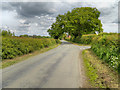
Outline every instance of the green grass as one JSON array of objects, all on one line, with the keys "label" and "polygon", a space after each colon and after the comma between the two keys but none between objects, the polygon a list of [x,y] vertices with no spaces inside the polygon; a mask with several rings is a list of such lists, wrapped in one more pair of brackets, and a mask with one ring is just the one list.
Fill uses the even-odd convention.
[{"label": "green grass", "polygon": [[97,73],[97,69],[95,69],[95,68],[90,62],[88,59],[88,58],[85,57],[86,50],[85,52],[85,49],[82,53],[84,61],[84,64],[86,72],[86,76],[88,77],[89,81],[93,87],[97,87],[104,88],[103,84],[102,86],[101,83],[98,83],[101,81],[97,80],[98,76]]},{"label": "green grass", "polygon": [[96,88],[118,88],[118,73],[117,73],[110,68],[109,69],[108,65],[101,60],[89,49],[88,50],[84,50],[82,53],[83,61],[84,59],[84,64],[86,75],[88,78],[89,82],[91,85],[91,87]]},{"label": "green grass", "polygon": [[56,44],[58,45],[54,45],[47,48],[44,48],[40,50],[36,51],[32,53],[27,54],[22,56],[19,56],[13,59],[8,59],[3,61],[1,66],[0,69],[2,68],[2,69],[17,63],[22,61],[26,60],[31,57],[37,55],[41,53],[43,53],[54,48],[55,48],[61,44]]}]

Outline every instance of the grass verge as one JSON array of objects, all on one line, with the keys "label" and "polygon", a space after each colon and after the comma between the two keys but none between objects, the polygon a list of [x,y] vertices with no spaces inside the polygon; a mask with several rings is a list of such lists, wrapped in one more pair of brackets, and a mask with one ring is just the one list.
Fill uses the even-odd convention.
[{"label": "grass verge", "polygon": [[111,69],[111,67],[110,69],[106,63],[102,62],[103,61],[99,59],[92,51],[93,50],[87,49],[89,50],[84,50],[82,53],[83,61],[84,59],[84,65],[87,78],[88,76],[89,83],[90,83],[92,88],[118,88],[118,73]]},{"label": "grass verge", "polygon": [[5,68],[12,65],[25,60],[33,56],[38,55],[38,54],[43,53],[54,48],[55,48],[61,44],[56,44],[58,45],[54,45],[47,48],[44,48],[40,50],[36,51],[32,53],[27,54],[22,56],[19,56],[13,59],[7,59],[1,62],[2,64],[0,68],[1,69]]}]

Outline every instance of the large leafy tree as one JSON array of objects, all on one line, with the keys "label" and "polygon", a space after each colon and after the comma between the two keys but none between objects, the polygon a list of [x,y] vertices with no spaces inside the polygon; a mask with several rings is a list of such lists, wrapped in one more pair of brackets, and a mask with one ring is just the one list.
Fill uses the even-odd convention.
[{"label": "large leafy tree", "polygon": [[70,35],[76,38],[77,37],[79,36],[80,38],[83,34],[87,34],[94,33],[96,32],[94,31],[103,32],[101,21],[99,19],[100,13],[96,8],[86,7],[83,7],[79,8],[74,8],[71,12],[69,11],[63,15],[58,15],[56,18],[56,22],[52,24],[50,29],[48,31],[51,36],[57,39],[63,35],[65,31],[66,32],[70,34],[68,35]]}]

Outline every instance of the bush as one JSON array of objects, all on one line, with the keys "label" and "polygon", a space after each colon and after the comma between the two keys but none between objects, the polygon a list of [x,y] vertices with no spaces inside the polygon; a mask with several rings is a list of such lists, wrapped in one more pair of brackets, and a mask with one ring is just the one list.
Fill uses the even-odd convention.
[{"label": "bush", "polygon": [[119,44],[120,40],[118,39],[118,35],[120,35],[120,34],[116,33],[99,33],[98,35],[94,34],[84,35],[80,38],[80,37],[75,38],[73,41],[74,42],[82,44],[91,44],[91,48],[97,56],[105,62],[109,64],[109,66],[116,70],[120,70],[120,60],[118,59],[120,56],[119,52],[120,50],[119,46],[120,46]]},{"label": "bush", "polygon": [[110,67],[114,68],[114,69],[118,70],[118,67],[120,63],[120,60],[118,60],[118,56],[120,55],[119,53],[118,36],[119,35],[116,34],[112,35],[106,35],[100,36],[102,35],[95,37],[94,38],[92,42],[91,48],[96,54],[98,56],[104,61],[108,63]]},{"label": "bush", "polygon": [[40,50],[42,48],[52,46],[52,45],[60,43],[60,42],[61,41],[50,38],[40,38],[42,39],[34,38],[19,37],[2,37],[2,58],[3,60],[7,59],[11,59],[17,57],[15,56],[19,56],[30,53],[36,50]]},{"label": "bush", "polygon": [[92,40],[95,36],[98,36],[96,34],[92,34],[90,35],[83,35],[80,39],[80,37],[75,38],[74,41],[74,42],[82,44],[91,44]]}]

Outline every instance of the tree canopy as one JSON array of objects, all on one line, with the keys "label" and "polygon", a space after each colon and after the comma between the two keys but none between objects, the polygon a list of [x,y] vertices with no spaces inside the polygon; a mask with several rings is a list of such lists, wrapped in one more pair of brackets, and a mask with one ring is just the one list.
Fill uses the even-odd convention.
[{"label": "tree canopy", "polygon": [[52,24],[50,29],[48,29],[48,31],[51,37],[55,38],[56,39],[57,39],[62,36],[65,32],[68,33],[70,33],[68,34],[75,38],[79,36],[80,38],[83,34],[87,34],[94,33],[96,32],[94,31],[103,32],[101,21],[102,20],[99,20],[100,13],[96,8],[86,7],[82,7],[80,8],[75,8],[71,11],[69,11],[66,13],[63,14],[65,15],[61,15],[59,14],[56,18],[56,22]]},{"label": "tree canopy", "polygon": [[[10,30],[6,31],[7,30],[2,30],[2,36],[15,36],[14,32],[12,33],[11,34]],[[0,29],[0,31],[1,31],[1,30]]]}]

